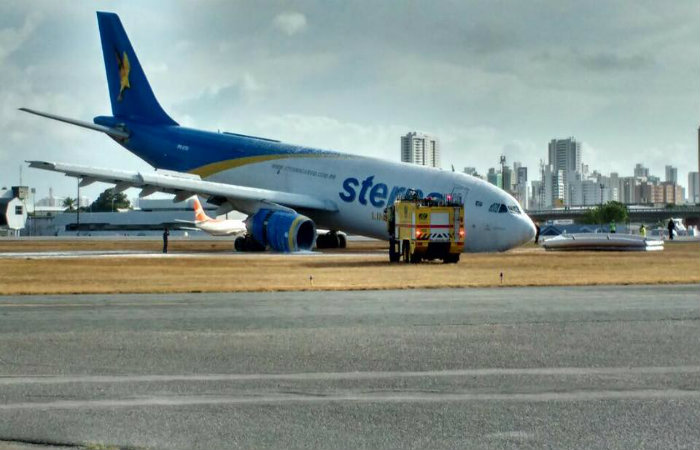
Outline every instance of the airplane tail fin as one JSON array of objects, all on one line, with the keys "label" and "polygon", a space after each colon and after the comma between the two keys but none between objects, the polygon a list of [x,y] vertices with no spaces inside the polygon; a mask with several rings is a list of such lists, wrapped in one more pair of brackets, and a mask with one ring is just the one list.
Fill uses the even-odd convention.
[{"label": "airplane tail fin", "polygon": [[107,12],[97,12],[98,23],[100,34],[113,116],[117,118],[129,119],[155,125],[178,125],[162,108],[158,102],[151,88],[119,18],[116,14]]},{"label": "airplane tail fin", "polygon": [[201,204],[197,196],[196,197],[195,195],[193,204],[194,208],[195,216],[195,221],[197,222],[201,222],[211,220],[211,218],[207,216],[203,209]]}]

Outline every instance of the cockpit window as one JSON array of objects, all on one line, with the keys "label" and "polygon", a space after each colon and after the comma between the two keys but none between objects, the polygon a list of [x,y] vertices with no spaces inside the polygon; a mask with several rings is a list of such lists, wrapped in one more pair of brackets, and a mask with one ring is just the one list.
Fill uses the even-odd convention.
[{"label": "cockpit window", "polygon": [[483,203],[482,202],[477,200],[475,203],[476,206],[479,207],[483,206]]},{"label": "cockpit window", "polygon": [[509,211],[515,214],[521,214],[521,211],[518,205],[512,205],[508,206],[508,208]]},{"label": "cockpit window", "polygon": [[508,212],[508,208],[504,204],[500,204],[500,206],[498,212],[500,213],[504,213]]},{"label": "cockpit window", "polygon": [[499,208],[501,205],[498,203],[493,203],[489,208],[489,212],[498,212]]}]

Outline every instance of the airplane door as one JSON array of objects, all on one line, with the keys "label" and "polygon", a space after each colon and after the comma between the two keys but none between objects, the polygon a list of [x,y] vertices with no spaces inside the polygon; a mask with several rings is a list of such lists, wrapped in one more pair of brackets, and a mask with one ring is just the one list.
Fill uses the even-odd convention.
[{"label": "airplane door", "polygon": [[461,202],[462,204],[466,204],[467,199],[468,195],[470,189],[468,187],[460,185],[455,185],[452,190],[450,194],[455,198],[461,198]]}]

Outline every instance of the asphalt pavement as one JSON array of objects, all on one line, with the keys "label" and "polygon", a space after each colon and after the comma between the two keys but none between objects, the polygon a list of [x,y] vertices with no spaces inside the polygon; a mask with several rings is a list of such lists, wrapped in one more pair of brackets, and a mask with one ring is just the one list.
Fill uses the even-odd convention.
[{"label": "asphalt pavement", "polygon": [[0,447],[27,448],[54,446],[133,448],[376,448],[387,449],[466,448],[647,449],[700,448],[700,285],[682,286],[628,286],[273,293],[0,297]]}]

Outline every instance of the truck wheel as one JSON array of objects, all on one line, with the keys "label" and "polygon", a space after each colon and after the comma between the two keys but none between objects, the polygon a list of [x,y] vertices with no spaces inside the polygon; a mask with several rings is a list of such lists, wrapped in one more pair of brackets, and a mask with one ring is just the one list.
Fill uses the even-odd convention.
[{"label": "truck wheel", "polygon": [[443,258],[443,262],[446,263],[456,263],[459,261],[460,255],[458,254],[448,254]]},{"label": "truck wheel", "polygon": [[243,236],[240,236],[235,239],[234,243],[234,247],[235,251],[240,252],[244,251],[245,239]]},{"label": "truck wheel", "polygon": [[395,262],[399,262],[401,254],[397,251],[397,247],[395,239],[391,238],[390,241],[389,254],[390,262],[394,263]]},{"label": "truck wheel", "polygon": [[420,256],[415,253],[410,257],[410,262],[414,264],[420,263],[422,259],[421,256]]},{"label": "truck wheel", "polygon": [[405,264],[410,262],[410,245],[408,241],[404,241],[402,246],[403,248],[403,256]]}]

